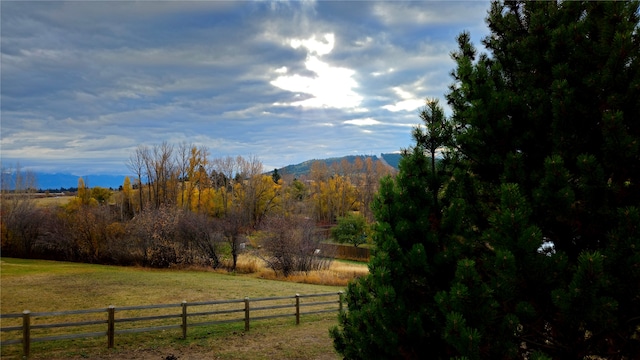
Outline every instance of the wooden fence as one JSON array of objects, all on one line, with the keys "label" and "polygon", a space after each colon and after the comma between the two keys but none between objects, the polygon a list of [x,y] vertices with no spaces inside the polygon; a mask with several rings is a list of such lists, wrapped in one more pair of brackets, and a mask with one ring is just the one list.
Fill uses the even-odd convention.
[{"label": "wooden fence", "polygon": [[[22,343],[23,357],[29,357],[31,344],[37,342],[98,337],[106,337],[108,348],[114,347],[116,334],[147,332],[178,328],[182,328],[182,338],[186,339],[188,328],[200,326],[238,322],[244,322],[244,330],[249,331],[251,321],[255,321],[283,317],[295,317],[296,324],[299,324],[301,315],[343,311],[343,292],[327,293],[277,297],[249,298],[230,300],[220,300],[154,305],[110,307],[98,309],[46,312],[31,312],[27,309],[20,314],[0,314],[0,333],[18,333],[8,340],[3,335],[0,346]],[[64,328],[76,330],[61,334],[59,330],[53,335],[44,336],[49,329]],[[145,323],[143,327],[134,327],[122,324]],[[67,321],[51,322],[61,317],[66,317]],[[5,322],[13,322],[15,326],[5,326]],[[337,296],[339,299],[326,299]],[[144,314],[150,311],[156,314]],[[302,308],[309,309],[303,313]],[[294,308],[295,312],[288,311]]]},{"label": "wooden fence", "polygon": [[334,258],[340,259],[360,261],[364,261],[368,262],[370,258],[370,251],[368,248],[360,247],[355,247],[352,245],[341,244],[325,243],[321,243],[319,247],[321,251],[321,254],[333,254]]}]

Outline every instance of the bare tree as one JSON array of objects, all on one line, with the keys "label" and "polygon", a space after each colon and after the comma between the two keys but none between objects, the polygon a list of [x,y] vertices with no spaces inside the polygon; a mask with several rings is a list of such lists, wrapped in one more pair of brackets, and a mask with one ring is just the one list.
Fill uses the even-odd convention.
[{"label": "bare tree", "polygon": [[241,250],[241,244],[244,237],[244,231],[247,226],[246,218],[243,215],[237,208],[232,209],[225,217],[219,220],[219,227],[230,248],[232,257],[232,270],[235,271],[237,264],[238,256]]},{"label": "bare tree", "polygon": [[262,226],[265,236],[262,241],[263,251],[261,257],[275,273],[279,272],[286,277],[297,271],[307,272],[329,268],[332,260],[328,257],[322,257],[320,251],[320,238],[317,234],[314,222],[307,218],[297,217],[287,217],[278,215],[266,218]]},{"label": "bare tree", "polygon": [[175,163],[173,157],[173,146],[165,141],[162,144],[153,146],[153,168],[155,183],[154,187],[156,208],[158,208],[162,205],[167,205],[175,202],[175,180],[177,180],[175,169]]},{"label": "bare tree", "polygon": [[366,219],[370,222],[374,221],[373,213],[371,207],[374,197],[378,190],[379,181],[382,177],[391,173],[392,169],[381,161],[372,157],[366,157],[364,161],[358,161],[360,158],[356,159],[356,168],[358,173],[353,182],[356,185],[358,200],[360,204],[360,209]]},{"label": "bare tree", "polygon": [[190,180],[188,177],[190,151],[195,146],[184,141],[178,145],[176,157],[176,168],[178,175],[178,180],[181,184],[180,193],[181,204],[182,208],[188,210],[190,205],[191,204],[185,203],[185,184]]},{"label": "bare tree", "polygon": [[179,238],[183,243],[185,253],[189,256],[188,263],[198,263],[205,262],[212,267],[216,268],[220,265],[220,261],[218,253],[220,244],[223,240],[221,232],[216,229],[216,223],[205,214],[189,212],[183,212],[177,224],[177,234]]},{"label": "bare tree", "polygon": [[144,173],[147,162],[148,154],[148,147],[141,145],[136,148],[135,152],[131,155],[127,163],[127,167],[136,175],[140,206],[140,211],[144,211],[143,190],[143,184],[142,177]]},{"label": "bare tree", "polygon": [[167,206],[162,206],[158,208],[148,209],[137,215],[128,225],[129,234],[133,238],[139,253],[142,258],[143,265],[155,267],[167,267],[176,263],[178,256],[175,243],[177,223],[179,218],[178,213],[175,209]]},{"label": "bare tree", "polygon": [[1,216],[2,240],[2,249],[3,253],[11,253],[21,256],[30,257],[35,244],[42,232],[43,214],[42,210],[37,208],[33,197],[37,187],[36,175],[30,171],[23,171],[19,164],[13,169],[2,169],[2,198],[0,210]]}]

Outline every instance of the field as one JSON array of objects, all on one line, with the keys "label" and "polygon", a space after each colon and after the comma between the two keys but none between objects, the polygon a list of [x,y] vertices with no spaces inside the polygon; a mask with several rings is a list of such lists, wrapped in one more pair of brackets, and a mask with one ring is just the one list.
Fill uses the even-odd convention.
[{"label": "field", "polygon": [[[37,207],[44,208],[49,208],[62,206],[67,204],[75,196],[67,195],[56,195],[58,194],[51,195],[47,195],[43,193],[31,193],[27,195],[34,201],[34,202]],[[0,194],[0,198],[4,201],[9,201],[15,197],[11,194]]]},{"label": "field", "polygon": [[67,204],[70,200],[74,198],[74,196],[70,196],[64,195],[66,196],[57,196],[37,197],[34,199],[37,207],[48,208],[62,206]]},{"label": "field", "polygon": [[[263,297],[318,293],[339,291],[345,287],[317,285],[261,279],[254,276],[223,274],[209,271],[179,270],[158,270],[33,260],[2,258],[0,265],[1,295],[0,313],[19,313],[26,309],[35,312],[103,308],[107,306],[143,305],[223,299],[237,299],[246,297]],[[249,332],[245,333],[242,324],[224,325],[225,331],[217,330],[212,334],[205,326],[184,340],[179,338],[179,331],[133,334],[119,340],[114,349],[106,349],[105,339],[94,339],[38,343],[32,345],[32,359],[60,359],[81,358],[104,359],[170,359],[172,355],[179,359],[217,358],[222,359],[303,359],[337,359],[327,329],[336,324],[336,314],[321,315],[310,315],[297,326],[289,319],[277,319],[255,323]],[[3,359],[19,358],[20,345],[10,345],[2,349],[1,355]],[[351,271],[358,266],[347,265]]]}]

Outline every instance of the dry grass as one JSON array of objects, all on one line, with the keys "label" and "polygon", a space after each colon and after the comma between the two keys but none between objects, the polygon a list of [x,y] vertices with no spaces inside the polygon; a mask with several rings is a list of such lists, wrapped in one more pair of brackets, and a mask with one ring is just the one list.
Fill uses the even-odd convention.
[{"label": "dry grass", "polygon": [[67,204],[70,200],[74,198],[74,196],[50,196],[46,197],[38,197],[34,198],[35,203],[37,207],[44,208],[53,208],[62,206]]},{"label": "dry grass", "polygon": [[0,312],[5,313],[19,313],[26,309],[39,312],[77,309],[100,308],[110,305],[120,306],[171,303],[185,301],[201,301],[219,299],[241,299],[247,296],[254,297],[264,297],[338,291],[343,287],[314,285],[271,280],[259,278],[258,273],[247,275],[233,274],[226,271],[195,271],[191,269],[155,269],[132,267],[124,267],[62,262],[3,258],[0,262],[0,278],[2,286],[0,296]]},{"label": "dry grass", "polygon": [[[328,329],[336,324],[335,313],[301,321],[301,325],[292,325],[290,320],[276,320],[254,324],[249,332],[243,332],[241,324],[221,331],[213,331],[204,327],[200,333],[190,336],[185,340],[179,339],[179,330],[163,332],[154,336],[145,336],[145,334],[132,335],[127,343],[117,342],[116,347],[112,349],[105,347],[105,339],[80,341],[66,348],[57,347],[49,349],[44,353],[38,348],[48,343],[34,343],[32,360],[76,360],[80,359],[111,360],[129,359],[134,360],[153,360],[170,359],[189,360],[212,359],[237,360],[267,360],[271,359],[294,360],[302,359],[325,360],[336,360],[341,358],[334,350]],[[17,360],[19,356],[3,356],[2,359]]]},{"label": "dry grass", "polygon": [[333,261],[330,268],[327,270],[314,271],[307,273],[302,272],[293,274],[287,277],[278,276],[274,271],[263,266],[260,269],[257,276],[261,278],[299,283],[336,286],[345,286],[352,280],[368,274],[368,267],[364,264],[357,264],[338,261]]},{"label": "dry grass", "polygon": [[[283,282],[345,287],[352,280],[369,274],[368,265],[365,263],[352,261],[338,260],[333,260],[329,269],[325,270],[305,272],[298,272],[284,278],[281,273],[277,273],[268,267],[265,261],[258,257],[249,253],[239,255],[234,274],[238,274],[250,277],[269,280],[275,280]],[[231,259],[221,259],[221,266],[217,269],[206,268],[194,266],[185,268],[184,270],[212,272],[223,274],[229,274],[231,267]]]},{"label": "dry grass", "polygon": [[[232,273],[220,274],[213,271],[175,270],[164,270],[33,260],[2,258],[0,262],[1,297],[0,313],[18,313],[26,309],[36,312],[103,308],[112,304],[117,306],[163,304],[221,299],[240,299],[246,297],[266,297],[333,292],[345,289],[341,287],[324,286],[269,280],[259,277],[260,271],[249,276]],[[336,313],[304,316],[299,326],[289,318],[252,322],[250,333],[244,333],[242,322],[190,329],[187,340],[180,339],[180,329],[117,336],[115,349],[107,349],[105,338],[36,343],[32,345],[33,359],[77,359],[81,358],[104,359],[162,359],[172,354],[182,360],[207,358],[234,359],[337,359],[327,330],[336,323]],[[0,348],[1,359],[20,359],[20,345],[11,345]],[[252,266],[252,259],[242,259],[243,266]],[[15,325],[7,322],[3,319],[3,326]]]},{"label": "dry grass", "polygon": [[[349,281],[368,274],[368,264],[337,260],[332,261],[330,268],[326,270],[312,271],[307,273],[303,272],[298,272],[284,278],[280,273],[276,273],[272,269],[268,268],[266,263],[262,259],[250,254],[242,254],[238,259],[236,272],[240,274],[250,274],[250,276],[262,279],[275,280],[287,282],[308,284],[346,287]],[[217,272],[226,272],[226,270],[217,270]]]}]

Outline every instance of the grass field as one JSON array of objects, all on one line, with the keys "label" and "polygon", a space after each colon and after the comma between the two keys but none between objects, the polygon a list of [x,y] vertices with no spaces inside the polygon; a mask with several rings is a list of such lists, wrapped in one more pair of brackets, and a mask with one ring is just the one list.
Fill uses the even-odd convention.
[{"label": "grass field", "polygon": [[35,199],[36,206],[46,208],[62,206],[67,204],[70,200],[74,198],[74,196],[51,196],[47,197],[39,197]]},{"label": "grass field", "polygon": [[[67,204],[71,200],[76,196],[64,195],[47,195],[40,193],[32,193],[27,195],[35,202],[36,207],[45,208],[50,208],[62,206]],[[0,198],[5,201],[9,201],[14,198],[12,194],[0,194]]]},{"label": "grass field", "polygon": [[[35,312],[103,308],[109,305],[123,306],[173,303],[251,297],[264,297],[333,292],[339,291],[345,287],[326,286],[262,279],[251,276],[223,274],[208,271],[170,270],[158,270],[35,260],[4,258],[0,261],[0,313],[19,313],[26,309]],[[244,333],[242,323],[225,325],[213,332],[206,327],[199,328],[185,340],[180,339],[180,330],[126,335],[117,341],[116,349],[107,349],[105,339],[72,340],[32,344],[32,359],[65,359],[80,358],[103,359],[163,359],[173,355],[179,359],[217,358],[222,359],[337,359],[327,329],[336,324],[336,313],[324,315],[311,315],[297,326],[289,319],[276,319],[253,324],[250,332]],[[20,345],[10,345],[2,349],[0,354],[3,359],[20,358]]]}]

